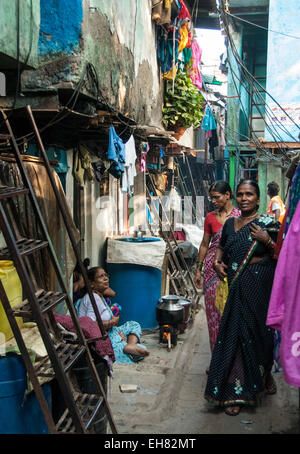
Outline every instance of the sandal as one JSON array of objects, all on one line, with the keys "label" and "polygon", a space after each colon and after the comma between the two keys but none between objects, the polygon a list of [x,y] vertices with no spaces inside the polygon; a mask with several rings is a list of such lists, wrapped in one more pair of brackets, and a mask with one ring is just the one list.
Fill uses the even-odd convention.
[{"label": "sandal", "polygon": [[276,394],[277,390],[277,386],[275,381],[271,374],[270,374],[267,380],[266,387],[265,385],[266,393],[266,394],[271,395],[272,395]]},{"label": "sandal", "polygon": [[225,413],[226,414],[230,416],[236,416],[240,413],[241,407],[242,406],[238,405],[236,406],[230,406],[226,407],[224,411]]}]

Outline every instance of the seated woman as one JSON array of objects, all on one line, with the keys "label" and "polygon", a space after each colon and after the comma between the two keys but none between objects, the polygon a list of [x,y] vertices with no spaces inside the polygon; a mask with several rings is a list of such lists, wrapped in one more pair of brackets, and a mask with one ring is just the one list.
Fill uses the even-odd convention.
[{"label": "seated woman", "polygon": [[[149,355],[149,351],[142,345],[139,342],[141,338],[141,328],[138,322],[129,321],[118,327],[119,317],[115,317],[112,312],[104,297],[105,291],[107,294],[109,287],[109,278],[104,269],[100,267],[93,267],[87,271],[87,273],[93,293],[103,324],[105,330],[107,330],[114,350],[116,362],[123,363],[130,363],[138,361]],[[87,292],[81,300],[78,311],[78,317],[87,316],[96,321],[94,310],[89,296]]]}]

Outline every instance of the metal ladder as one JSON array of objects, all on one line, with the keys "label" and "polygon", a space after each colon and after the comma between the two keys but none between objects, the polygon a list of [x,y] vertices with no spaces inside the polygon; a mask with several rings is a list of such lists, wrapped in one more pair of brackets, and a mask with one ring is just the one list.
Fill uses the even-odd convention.
[{"label": "metal ladder", "polygon": [[[153,207],[154,213],[154,218],[158,220],[160,235],[166,243],[166,252],[168,259],[167,273],[174,289],[175,294],[189,299],[191,300],[193,308],[198,308],[201,296],[198,291],[194,283],[193,277],[181,251],[179,247],[171,224],[158,195],[152,178],[150,172],[148,175],[151,187],[151,190],[159,202],[159,208],[163,215],[164,222],[166,222],[168,229],[165,231],[162,219],[154,204],[150,205],[149,201],[151,198],[150,190],[146,186],[147,202],[149,212]],[[169,232],[174,243],[174,248],[169,236]],[[148,222],[148,226],[151,232],[152,230],[151,226]],[[175,247],[178,253],[176,256]],[[180,263],[178,259],[178,255],[180,259]]]},{"label": "metal ladder", "polygon": [[[89,347],[92,342],[107,339],[107,334],[104,329],[87,276],[86,270],[82,263],[73,232],[67,216],[63,208],[63,204],[53,175],[52,170],[30,107],[26,106],[26,112],[31,122],[57,202],[77,260],[79,265],[93,306],[101,334],[101,338],[86,340],[82,330],[73,304],[69,296],[64,280],[62,271],[32,186],[28,176],[14,135],[8,118],[5,112],[0,108],[0,112],[8,130],[8,137],[11,142],[14,155],[24,186],[20,187],[0,187],[0,228],[6,242],[7,247],[0,250],[0,258],[12,260],[22,284],[24,300],[21,304],[12,308],[0,279],[0,298],[25,365],[31,382],[49,430],[50,434],[65,433],[91,433],[100,409],[104,409],[112,434],[118,433],[110,408]],[[10,209],[12,198],[27,195],[29,199],[40,228],[43,239],[30,239],[18,238],[12,218]],[[27,318],[36,323],[51,363],[50,371],[46,368],[34,366],[31,360],[20,329],[15,318],[20,316]],[[60,292],[37,289],[28,259],[32,253],[43,249],[47,250],[59,284]],[[59,420],[55,423],[41,387],[39,377],[56,378],[66,408]],[[78,359],[85,357],[96,390],[95,394],[84,394],[75,391],[69,374]],[[52,311],[58,304],[65,301],[76,330],[77,337],[76,341],[69,341],[63,338]]]}]

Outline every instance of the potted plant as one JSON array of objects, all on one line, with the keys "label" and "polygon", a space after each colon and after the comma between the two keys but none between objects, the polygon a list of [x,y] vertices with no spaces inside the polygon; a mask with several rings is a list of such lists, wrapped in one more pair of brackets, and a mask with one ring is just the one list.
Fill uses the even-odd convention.
[{"label": "potted plant", "polygon": [[201,93],[192,83],[188,74],[184,71],[180,70],[177,73],[174,83],[174,94],[173,91],[173,81],[167,81],[164,101],[163,114],[163,123],[166,129],[177,131],[181,128],[184,130],[192,126],[196,127],[200,124],[204,114],[203,111],[205,105],[205,101]]}]

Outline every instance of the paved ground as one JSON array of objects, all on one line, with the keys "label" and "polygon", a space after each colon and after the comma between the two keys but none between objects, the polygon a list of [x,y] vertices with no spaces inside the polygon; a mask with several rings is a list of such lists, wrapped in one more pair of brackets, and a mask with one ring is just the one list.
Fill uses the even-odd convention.
[{"label": "paved ground", "polygon": [[[243,409],[237,417],[226,416],[223,411],[215,408],[208,404],[203,397],[206,380],[205,368],[209,366],[210,356],[206,320],[204,311],[200,309],[191,328],[178,337],[178,344],[171,352],[167,351],[166,345],[160,345],[158,332],[151,332],[143,336],[144,344],[149,348],[151,355],[140,363],[131,365],[115,364],[114,369],[114,376],[110,386],[109,400],[114,418],[120,434],[284,434],[295,434],[300,433],[299,414],[299,390],[286,384],[283,379],[282,373],[275,374],[278,390],[276,395],[265,397],[256,409]],[[119,388],[119,384],[133,384],[139,386],[136,393],[122,393]]]}]

